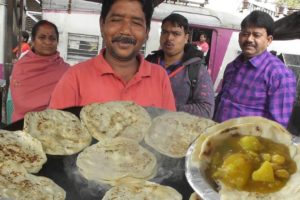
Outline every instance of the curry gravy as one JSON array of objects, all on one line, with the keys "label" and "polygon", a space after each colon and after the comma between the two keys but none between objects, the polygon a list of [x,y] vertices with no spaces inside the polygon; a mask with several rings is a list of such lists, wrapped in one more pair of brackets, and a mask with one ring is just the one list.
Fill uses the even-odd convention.
[{"label": "curry gravy", "polygon": [[206,174],[210,179],[222,181],[226,185],[236,189],[250,192],[269,193],[280,190],[286,183],[291,175],[296,172],[297,168],[296,163],[291,159],[288,147],[282,144],[277,143],[265,138],[254,136],[231,135],[231,136],[224,140],[213,149],[211,161],[206,171]]}]

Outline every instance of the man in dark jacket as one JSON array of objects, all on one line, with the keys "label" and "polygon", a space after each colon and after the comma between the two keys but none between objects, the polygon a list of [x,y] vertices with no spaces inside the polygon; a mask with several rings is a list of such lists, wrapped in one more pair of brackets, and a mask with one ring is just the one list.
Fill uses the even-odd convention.
[{"label": "man in dark jacket", "polygon": [[202,57],[203,59],[203,53],[197,49],[194,45],[188,43],[189,35],[189,29],[188,20],[182,15],[173,13],[164,19],[162,22],[160,41],[161,50],[155,51],[151,54],[147,56],[146,60],[160,65],[165,68],[171,81],[172,87],[176,102],[177,111],[184,111],[201,117],[212,118],[214,107],[214,99],[213,84],[210,76],[206,68],[203,64]]}]

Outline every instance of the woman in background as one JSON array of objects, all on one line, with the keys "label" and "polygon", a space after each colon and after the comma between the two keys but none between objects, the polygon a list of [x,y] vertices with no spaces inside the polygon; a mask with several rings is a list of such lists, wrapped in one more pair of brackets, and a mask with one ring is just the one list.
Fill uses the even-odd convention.
[{"label": "woman in background", "polygon": [[32,50],[30,50],[19,60],[15,63],[12,73],[10,84],[12,98],[14,109],[12,117],[12,121],[16,121],[23,118],[26,113],[30,111],[40,111],[46,109],[48,106],[51,94],[56,84],[69,67],[60,56],[57,50],[58,41],[59,37],[58,30],[55,24],[45,20],[41,20],[33,26],[31,39],[32,41]]}]

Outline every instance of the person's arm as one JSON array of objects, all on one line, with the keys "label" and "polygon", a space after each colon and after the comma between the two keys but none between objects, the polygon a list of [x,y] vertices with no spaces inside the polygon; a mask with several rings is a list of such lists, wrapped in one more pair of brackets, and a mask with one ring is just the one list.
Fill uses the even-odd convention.
[{"label": "person's arm", "polygon": [[215,105],[214,97],[213,84],[211,78],[209,74],[205,68],[201,67],[198,74],[198,83],[194,91],[193,98],[192,102],[187,102],[186,104],[182,105],[177,105],[177,110],[186,112],[202,117],[208,118],[212,118],[214,110],[214,103]]},{"label": "person's arm", "polygon": [[270,114],[273,119],[284,126],[287,127],[289,119],[291,115],[295,98],[296,94],[296,80],[295,75],[291,72],[287,73],[279,73],[274,76],[271,77],[271,81],[270,86],[268,93],[268,100],[267,104],[269,111]]},{"label": "person's arm", "polygon": [[51,96],[50,105],[49,103],[49,108],[56,109],[61,109],[69,107],[78,106],[78,97],[77,84],[76,77],[72,74],[70,70],[68,70],[57,84]]},{"label": "person's arm", "polygon": [[207,53],[209,49],[209,45],[206,41],[202,46],[202,49],[201,50],[206,53]]}]

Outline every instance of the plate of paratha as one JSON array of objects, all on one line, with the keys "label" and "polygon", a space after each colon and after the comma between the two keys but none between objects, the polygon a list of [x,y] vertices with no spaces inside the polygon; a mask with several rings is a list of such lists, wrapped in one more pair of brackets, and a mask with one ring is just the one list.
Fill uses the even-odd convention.
[{"label": "plate of paratha", "polygon": [[300,187],[298,183],[300,175],[300,145],[297,141],[285,128],[273,121],[260,117],[241,117],[243,118],[232,119],[210,128],[195,141],[189,148],[186,158],[186,176],[190,184],[202,199],[207,200],[238,200],[242,199],[253,200],[300,199]]}]

